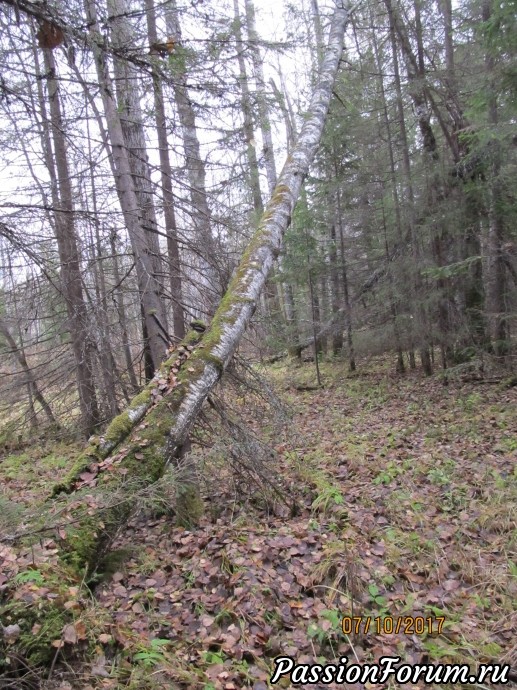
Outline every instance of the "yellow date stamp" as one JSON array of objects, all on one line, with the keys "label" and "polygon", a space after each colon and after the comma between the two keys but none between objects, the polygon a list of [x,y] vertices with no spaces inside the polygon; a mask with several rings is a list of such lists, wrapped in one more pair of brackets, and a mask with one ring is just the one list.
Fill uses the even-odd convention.
[{"label": "yellow date stamp", "polygon": [[445,622],[445,617],[403,616],[398,617],[388,616],[381,617],[361,616],[344,616],[342,619],[342,632],[347,635],[369,634],[391,634],[420,635],[441,634],[442,629]]}]

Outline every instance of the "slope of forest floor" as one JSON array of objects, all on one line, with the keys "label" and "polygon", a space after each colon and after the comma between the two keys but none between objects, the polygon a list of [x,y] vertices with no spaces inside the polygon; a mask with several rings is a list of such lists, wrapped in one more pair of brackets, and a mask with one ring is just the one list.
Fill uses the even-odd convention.
[{"label": "slope of forest floor", "polygon": [[[408,662],[492,663],[517,663],[517,389],[480,382],[452,382],[445,387],[440,378],[425,379],[416,374],[397,377],[389,372],[382,359],[364,363],[355,377],[348,376],[344,365],[334,362],[323,365],[324,389],[301,390],[314,379],[314,365],[273,365],[267,372],[291,416],[283,433],[266,425],[261,432],[276,452],[269,469],[272,484],[284,490],[285,504],[247,498],[237,485],[206,498],[207,515],[199,529],[190,531],[171,526],[170,518],[143,511],[123,533],[117,546],[122,556],[89,599],[71,586],[69,607],[76,619],[56,642],[55,665],[44,670],[45,688],[98,688],[235,690],[240,687],[267,688],[275,657],[288,654],[301,663],[331,663],[346,655],[352,661],[372,661],[386,655],[400,656]],[[2,458],[0,476],[11,510],[42,500],[49,485],[66,466],[67,447],[54,448],[51,453],[34,448]],[[35,553],[0,545],[0,573],[9,572],[34,600],[46,593],[38,580]],[[407,630],[389,634],[390,622],[402,617],[444,620],[441,632]],[[260,430],[262,414],[242,399],[240,413],[250,426]],[[363,616],[359,631],[344,635],[341,624],[342,616]],[[39,550],[53,552],[52,540],[43,540]],[[8,577],[0,575],[0,587],[9,587]],[[284,678],[279,687],[290,687]]]}]

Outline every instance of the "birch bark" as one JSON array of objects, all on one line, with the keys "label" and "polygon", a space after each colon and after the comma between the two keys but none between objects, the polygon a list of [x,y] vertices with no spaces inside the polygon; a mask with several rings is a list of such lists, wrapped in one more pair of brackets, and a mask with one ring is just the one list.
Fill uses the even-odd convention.
[{"label": "birch bark", "polygon": [[256,93],[258,113],[263,146],[263,155],[268,183],[269,192],[272,194],[277,181],[277,175],[274,152],[272,134],[272,130],[267,99],[263,66],[263,61],[260,53],[259,44],[259,38],[255,23],[255,12],[253,0],[245,0],[247,30],[250,45],[253,68],[253,74],[256,85]]},{"label": "birch bark", "polygon": [[249,183],[252,193],[254,208],[258,218],[263,214],[263,203],[260,185],[259,170],[259,165],[255,145],[255,139],[249,83],[244,56],[244,45],[242,33],[241,19],[239,13],[238,0],[234,0],[235,28],[235,35],[237,43],[237,57],[239,68],[239,83],[241,94],[241,105],[243,116],[243,130],[246,141],[246,155],[248,164],[249,178]]}]

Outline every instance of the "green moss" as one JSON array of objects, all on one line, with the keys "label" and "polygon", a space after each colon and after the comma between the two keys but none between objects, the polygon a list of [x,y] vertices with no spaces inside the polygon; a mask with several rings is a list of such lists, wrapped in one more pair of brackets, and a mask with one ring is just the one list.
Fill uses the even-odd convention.
[{"label": "green moss", "polygon": [[275,189],[271,201],[272,203],[276,204],[282,201],[284,195],[290,195],[290,189],[287,185],[283,184],[278,184]]},{"label": "green moss", "polygon": [[[62,631],[69,618],[64,611],[56,606],[48,605],[37,611],[37,615],[29,617],[32,623],[31,630],[21,633],[19,640],[19,644],[23,651],[23,655],[31,665],[37,666],[46,664],[55,656],[56,650],[52,645],[52,641],[60,639]],[[42,625],[38,633],[33,635],[32,630],[34,625]]]},{"label": "green moss", "polygon": [[163,422],[156,426],[152,435],[146,434],[145,439],[149,441],[149,445],[142,447],[138,446],[130,451],[123,464],[128,471],[128,475],[133,479],[143,479],[146,484],[154,482],[161,477],[165,463],[165,446],[168,432],[171,427]]},{"label": "green moss", "polygon": [[[117,443],[124,439],[131,431],[133,427],[133,423],[130,418],[128,412],[124,411],[113,419],[106,430],[103,438],[108,442],[113,443]],[[133,400],[129,409],[135,409],[135,400]]]},{"label": "green moss", "polygon": [[12,454],[5,457],[2,461],[2,470],[9,479],[17,479],[21,473],[25,473],[30,461],[30,456],[26,453],[21,453],[17,454]]},{"label": "green moss", "polygon": [[167,398],[167,404],[157,406],[151,409],[146,418],[146,427],[139,430],[139,441],[132,444],[123,462],[123,466],[128,470],[127,477],[141,479],[148,484],[162,476],[165,464],[165,450],[169,431],[174,421],[174,416],[184,396],[184,390],[175,390]]},{"label": "green moss", "polygon": [[[131,421],[130,412],[145,406],[151,406],[152,400],[151,391],[156,384],[152,383],[133,398],[127,410],[114,418],[109,425],[102,437],[111,445],[116,445],[126,438],[132,431],[135,423]],[[80,474],[88,468],[91,463],[105,458],[109,451],[103,451],[100,439],[96,438],[81,455],[63,480],[53,488],[52,497],[62,492],[69,492]],[[192,329],[181,343],[185,345],[197,344],[201,340],[202,334]],[[171,368],[176,362],[177,356],[173,355],[162,365],[163,377],[167,376]]]},{"label": "green moss", "polygon": [[200,350],[194,354],[184,366],[178,371],[177,379],[180,384],[187,384],[196,376],[202,373],[204,368],[204,364],[201,360]]},{"label": "green moss", "polygon": [[[220,343],[224,324],[233,325],[238,317],[238,311],[236,307],[240,304],[253,302],[250,298],[244,295],[248,287],[247,281],[250,269],[256,266],[256,254],[264,245],[271,242],[271,232],[267,227],[268,222],[273,215],[273,209],[269,209],[263,216],[259,225],[242,257],[241,261],[233,276],[228,289],[221,302],[209,329],[203,338],[203,350],[195,351],[195,358],[203,361],[212,363],[222,370],[223,362],[220,358],[212,354],[212,349]],[[283,200],[283,195],[291,193],[287,185],[279,185],[276,189],[272,201],[279,203]]]},{"label": "green moss", "polygon": [[87,470],[90,465],[94,462],[97,462],[100,458],[98,446],[95,444],[90,444],[84,452],[77,459],[70,470],[65,476],[62,481],[54,485],[51,495],[51,497],[54,497],[61,493],[65,493],[69,492],[82,472]]},{"label": "green moss", "polygon": [[199,354],[199,358],[205,361],[213,364],[222,372],[224,364],[222,359],[208,351],[203,351]]},{"label": "green moss", "polygon": [[240,304],[248,303],[253,301],[241,294],[246,288],[243,282],[247,271],[249,267],[249,261],[244,263],[233,277],[227,292],[221,301],[218,309],[208,331],[203,338],[203,349],[200,349],[195,352],[195,357],[203,360],[212,362],[218,367],[222,369],[223,365],[223,361],[218,357],[212,354],[211,350],[220,343],[224,325],[233,325],[238,317],[238,311],[234,308]]},{"label": "green moss", "polygon": [[77,573],[84,572],[85,568],[92,569],[96,558],[100,527],[101,527],[101,516],[89,516],[82,517],[79,525],[73,525],[66,529],[67,539],[60,542],[60,557],[62,562],[71,568]]},{"label": "green moss", "polygon": [[42,458],[41,459],[41,465],[46,469],[52,470],[53,469],[63,469],[67,466],[69,462],[68,458],[54,453],[50,453],[50,454]]},{"label": "green moss", "polygon": [[[29,666],[47,665],[55,656],[56,650],[51,643],[61,637],[64,626],[72,621],[73,615],[70,610],[64,609],[64,602],[70,598],[69,586],[79,584],[78,579],[67,569],[51,564],[41,564],[38,571],[30,571],[38,575],[37,584],[23,577],[23,572],[16,578],[14,586],[8,591],[9,599],[2,607],[2,624],[7,625],[16,624],[20,626],[21,632],[17,641],[5,650],[7,656],[9,652],[17,654],[28,662]],[[40,586],[41,595],[37,592]]]},{"label": "green moss", "polygon": [[[81,473],[88,469],[91,464],[107,457],[109,452],[103,451],[100,446],[102,441],[96,436],[85,450],[79,457],[62,481],[55,485],[52,492],[52,496],[56,496],[60,493],[70,491]],[[124,411],[113,419],[106,430],[103,438],[111,445],[117,445],[130,434],[134,426],[129,417],[128,411]],[[130,405],[129,410],[135,409],[144,404],[148,404],[151,397],[149,391],[144,390],[133,399]]]},{"label": "green moss", "polygon": [[148,405],[151,401],[151,394],[149,386],[135,396],[130,403],[129,408],[131,410],[137,409],[143,405]]},{"label": "green moss", "polygon": [[134,550],[131,548],[121,548],[109,552],[105,556],[101,558],[97,568],[96,581],[108,581],[116,572],[123,571],[125,567],[125,563],[134,556]]},{"label": "green moss", "polygon": [[[200,355],[201,349],[181,366],[178,375],[178,386],[168,394],[165,404],[151,405],[145,416],[145,425],[138,426],[138,435],[130,445],[120,465],[116,466],[112,472],[101,472],[97,478],[98,488],[107,493],[120,490],[126,480],[128,487],[124,500],[113,506],[98,510],[93,516],[84,516],[84,508],[72,509],[72,517],[77,521],[66,528],[67,538],[60,543],[60,554],[63,562],[80,573],[86,568],[90,574],[104,554],[105,547],[130,514],[136,489],[154,482],[162,476],[165,466],[165,453],[168,434],[175,420],[175,415],[185,396],[186,386],[193,377],[201,372],[207,363]],[[63,482],[54,489],[54,494],[72,489],[79,475],[92,463],[104,458],[108,454],[102,451],[102,445],[97,438],[79,458]],[[131,433],[134,427],[127,410],[113,419],[103,438],[115,444]],[[151,391],[155,384],[150,385],[132,400],[129,411],[152,402]],[[182,343],[192,343],[200,342],[202,334],[193,330]],[[167,376],[171,366],[176,362],[177,355],[173,355],[162,367],[163,377]]]},{"label": "green moss", "polygon": [[[91,573],[105,555],[104,547],[127,519],[132,509],[133,503],[132,495],[136,493],[136,487],[150,484],[162,476],[165,466],[165,451],[168,433],[173,422],[175,405],[170,405],[154,407],[146,417],[147,425],[139,431],[139,441],[132,444],[121,464],[128,481],[128,491],[127,500],[88,517],[80,517],[79,526],[67,529],[67,539],[61,543],[61,556],[64,562],[78,571],[86,569]],[[111,485],[118,489],[121,484],[121,475],[116,471],[112,473],[104,473],[99,476],[99,486],[109,494]]]},{"label": "green moss", "polygon": [[[185,337],[179,345],[194,345],[200,342],[203,336],[203,333],[193,330],[192,330],[187,333]],[[199,321],[199,324],[206,325],[201,321]]]},{"label": "green moss", "polygon": [[190,485],[182,485],[177,488],[176,497],[176,511],[178,524],[189,529],[196,527],[204,512],[204,505],[197,487]]},{"label": "green moss", "polygon": [[36,483],[44,491],[48,491],[45,485],[48,481],[53,482],[55,478],[56,470],[61,470],[70,466],[71,461],[77,449],[69,444],[56,444],[51,452],[43,453],[42,445],[34,443],[26,452],[7,455],[3,458],[1,470],[3,475],[10,479],[26,481],[30,480],[31,485],[34,489]]}]

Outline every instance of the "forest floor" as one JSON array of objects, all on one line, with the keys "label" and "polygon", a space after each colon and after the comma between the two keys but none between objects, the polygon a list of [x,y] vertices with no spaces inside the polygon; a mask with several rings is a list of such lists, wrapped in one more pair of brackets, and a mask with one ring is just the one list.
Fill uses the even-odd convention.
[{"label": "forest floor", "polygon": [[[75,621],[56,643],[55,664],[44,670],[44,688],[97,688],[234,690],[243,687],[266,690],[277,656],[291,655],[298,663],[336,663],[345,655],[350,663],[374,661],[385,655],[399,656],[407,663],[466,663],[474,670],[479,663],[517,663],[517,389],[479,382],[452,382],[446,387],[438,376],[427,380],[417,374],[392,376],[384,359],[363,362],[356,376],[349,376],[343,363],[323,363],[324,389],[298,390],[314,380],[314,363],[297,368],[279,364],[266,370],[287,409],[290,420],[283,430],[262,422],[262,411],[233,396],[233,404],[247,423],[275,448],[269,469],[272,484],[283,489],[287,502],[265,500],[260,491],[249,501],[239,483],[227,483],[223,470],[207,505],[207,515],[200,527],[191,531],[171,526],[170,518],[144,510],[121,535],[117,546],[125,555],[88,597],[71,587]],[[2,458],[0,469],[4,498],[23,506],[45,499],[49,486],[65,469],[71,448],[55,446],[49,452],[35,446]],[[9,587],[7,572],[36,596],[46,596],[29,553],[0,545],[0,587]],[[356,683],[353,688],[392,687]],[[287,676],[279,681],[280,688],[290,687]],[[40,547],[52,551],[51,540]]]}]

